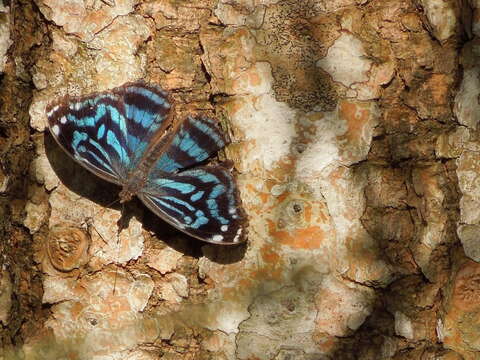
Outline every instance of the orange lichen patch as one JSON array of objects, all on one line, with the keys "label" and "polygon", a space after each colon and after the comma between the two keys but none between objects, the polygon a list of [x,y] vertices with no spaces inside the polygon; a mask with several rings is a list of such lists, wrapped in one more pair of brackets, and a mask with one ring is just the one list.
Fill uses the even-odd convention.
[{"label": "orange lichen patch", "polygon": [[222,106],[229,114],[232,117],[236,115],[236,113],[243,109],[243,108],[245,105],[243,101],[239,100],[235,101],[229,101],[222,104]]},{"label": "orange lichen patch", "polygon": [[445,336],[443,341],[446,346],[462,354],[467,358],[466,354],[472,349],[478,349],[479,344],[478,337],[478,329],[480,325],[480,306],[478,302],[480,295],[480,264],[465,258],[453,280],[453,289],[446,305],[446,313],[443,322],[443,327]]},{"label": "orange lichen patch", "polygon": [[270,263],[255,269],[251,269],[243,272],[242,278],[235,282],[235,286],[227,286],[222,288],[222,298],[227,301],[230,300],[237,301],[240,295],[250,295],[256,286],[269,281],[272,281],[280,283],[283,278],[283,270],[280,262],[274,265]]},{"label": "orange lichen patch", "polygon": [[319,350],[325,353],[332,353],[335,349],[338,343],[338,338],[334,336],[332,336],[322,332],[317,332],[314,337],[314,339],[315,343],[319,346]]},{"label": "orange lichen patch", "polygon": [[258,73],[253,71],[251,71],[248,73],[248,77],[249,79],[250,85],[255,86],[259,86],[261,83],[261,79]]},{"label": "orange lichen patch", "polygon": [[247,191],[248,191],[252,194],[254,194],[254,196],[259,198],[262,204],[266,204],[268,201],[270,197],[270,194],[257,190],[253,184],[247,184],[246,187]]},{"label": "orange lichen patch", "polygon": [[[313,210],[311,204],[308,204],[310,205],[304,207],[303,214],[304,219],[306,223],[310,224],[311,223],[312,215]],[[318,217],[321,218],[321,217],[322,216]]]},{"label": "orange lichen patch", "polygon": [[78,302],[74,302],[71,307],[70,310],[71,314],[73,319],[78,319],[85,307],[82,303]]},{"label": "orange lichen patch", "polygon": [[281,182],[286,182],[289,178],[294,172],[295,168],[295,163],[296,159],[293,155],[285,156],[279,160],[274,168],[268,172],[268,176],[276,181]]},{"label": "orange lichen patch", "polygon": [[464,311],[470,311],[475,310],[480,311],[480,305],[477,300],[480,298],[480,264],[467,259],[461,270],[456,275],[454,281],[454,287],[450,304],[459,310]]},{"label": "orange lichen patch", "polygon": [[282,244],[298,249],[319,249],[325,237],[324,231],[318,226],[311,226],[306,228],[287,230],[277,230],[275,225],[273,221],[267,220],[268,225],[269,229],[269,233],[274,239]]},{"label": "orange lichen patch", "polygon": [[348,143],[353,143],[357,142],[362,137],[364,129],[368,122],[371,117],[371,113],[370,104],[365,104],[356,102],[342,101],[339,105],[339,118],[345,120],[347,123],[347,132],[339,138],[343,139],[347,139]]},{"label": "orange lichen patch", "polygon": [[280,256],[271,245],[265,244],[260,250],[262,258],[265,263],[268,263],[274,265],[278,265],[281,259]]}]

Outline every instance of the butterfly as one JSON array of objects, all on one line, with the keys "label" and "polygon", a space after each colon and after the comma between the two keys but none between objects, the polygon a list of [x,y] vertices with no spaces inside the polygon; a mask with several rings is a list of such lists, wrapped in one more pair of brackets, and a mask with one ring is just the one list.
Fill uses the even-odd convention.
[{"label": "butterfly", "polygon": [[214,120],[204,116],[188,116],[181,122],[174,124],[174,101],[168,93],[156,85],[137,81],[106,91],[79,97],[65,97],[48,105],[46,109],[49,130],[58,144],[78,163],[102,179],[121,186],[119,196],[121,204],[137,196],[152,212],[174,227],[195,238],[215,244],[234,244],[244,242],[246,238],[246,215],[241,205],[235,180],[229,169],[222,165],[194,166],[210,157],[228,143]]}]

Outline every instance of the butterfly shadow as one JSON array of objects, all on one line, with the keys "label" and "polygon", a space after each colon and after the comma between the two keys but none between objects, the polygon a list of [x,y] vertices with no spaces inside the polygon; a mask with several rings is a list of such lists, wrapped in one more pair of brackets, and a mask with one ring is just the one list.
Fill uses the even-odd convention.
[{"label": "butterfly shadow", "polygon": [[[150,232],[160,239],[170,247],[183,254],[194,258],[199,259],[204,256],[214,262],[221,264],[231,264],[243,260],[247,248],[246,243],[235,245],[224,245],[209,243],[194,238],[176,229],[161,219],[150,211],[145,206],[145,214],[142,223],[145,230]],[[141,205],[141,202],[137,200],[136,202]]]},{"label": "butterfly shadow", "polygon": [[118,195],[121,189],[119,186],[108,182],[91,173],[76,162],[61,149],[50,134],[46,132],[44,138],[44,145],[47,158],[52,168],[62,183],[71,191],[82,197],[87,199],[101,206],[116,209],[120,209],[121,205],[115,201],[119,199]]},{"label": "butterfly shadow", "polygon": [[226,245],[210,244],[194,238],[187,235],[165,222],[145,207],[139,199],[135,198],[123,205],[119,203],[119,197],[120,187],[112,183],[106,181],[91,173],[76,162],[61,149],[48,131],[44,137],[44,143],[46,155],[52,168],[62,183],[72,192],[101,206],[122,211],[122,216],[118,223],[119,229],[126,228],[132,217],[140,219],[145,230],[154,234],[156,238],[160,239],[170,247],[184,254],[198,259],[205,256],[214,262],[222,264],[229,264],[237,262],[244,258],[246,248],[246,244],[232,245]]}]

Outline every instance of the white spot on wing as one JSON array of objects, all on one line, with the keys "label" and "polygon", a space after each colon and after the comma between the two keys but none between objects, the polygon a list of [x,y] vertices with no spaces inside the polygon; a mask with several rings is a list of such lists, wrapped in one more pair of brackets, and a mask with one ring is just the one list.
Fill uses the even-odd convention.
[{"label": "white spot on wing", "polygon": [[226,232],[228,229],[228,225],[222,225],[221,227],[221,231],[224,232]]},{"label": "white spot on wing", "polygon": [[236,209],[234,208],[229,208],[229,212],[228,210],[229,214],[231,214],[231,215],[235,213],[236,213]]},{"label": "white spot on wing", "polygon": [[74,103],[69,105],[70,110],[72,110],[79,111],[82,106],[82,103],[78,102]]},{"label": "white spot on wing", "polygon": [[52,128],[52,132],[57,136],[59,135],[60,131],[60,129],[58,125],[54,125]]},{"label": "white spot on wing", "polygon": [[54,106],[47,114],[47,117],[50,117],[59,109],[59,105]]},{"label": "white spot on wing", "polygon": [[237,232],[233,240],[233,242],[238,242],[240,241],[240,237],[242,233],[242,230],[244,229],[240,228],[237,231]]},{"label": "white spot on wing", "polygon": [[224,237],[221,235],[217,235],[219,234],[215,235],[214,235],[211,240],[217,242],[223,241]]},{"label": "white spot on wing", "polygon": [[67,121],[66,117],[64,116],[62,116],[60,120],[61,124],[65,124]]}]

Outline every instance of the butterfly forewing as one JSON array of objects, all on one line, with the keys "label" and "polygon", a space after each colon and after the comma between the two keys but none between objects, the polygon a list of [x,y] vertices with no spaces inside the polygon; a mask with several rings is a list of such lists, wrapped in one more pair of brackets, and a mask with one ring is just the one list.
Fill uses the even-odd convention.
[{"label": "butterfly forewing", "polygon": [[131,154],[131,159],[132,167],[136,167],[151,144],[160,139],[171,122],[169,115],[172,103],[169,99],[168,93],[155,85],[151,85],[140,82],[135,82],[126,84],[113,90],[113,93],[117,95],[122,104],[122,112],[127,120],[126,123],[127,135],[126,142],[128,150]]},{"label": "butterfly forewing", "polygon": [[219,129],[214,120],[204,117],[195,118],[190,116],[182,122],[178,129],[174,134],[171,141],[153,167],[153,171],[168,172],[174,172],[183,168],[187,168],[200,162],[208,158],[226,145],[226,141],[224,135]]},{"label": "butterfly forewing", "polygon": [[213,167],[201,167],[183,171],[177,174],[166,174],[162,177],[149,178],[147,185],[139,196],[142,201],[156,214],[174,226],[194,237],[213,243],[230,244],[242,242],[246,239],[244,231],[245,217],[240,202],[233,177],[228,170],[220,166]]},{"label": "butterfly forewing", "polygon": [[120,184],[126,179],[130,156],[126,148],[125,127],[125,120],[119,106],[118,98],[111,94],[96,94],[82,98],[66,98],[47,107],[47,113],[49,128],[56,141],[61,145],[64,150],[82,165],[103,179]]}]

